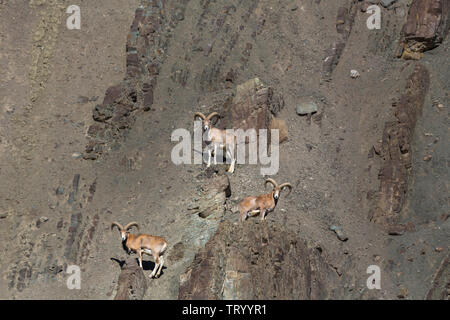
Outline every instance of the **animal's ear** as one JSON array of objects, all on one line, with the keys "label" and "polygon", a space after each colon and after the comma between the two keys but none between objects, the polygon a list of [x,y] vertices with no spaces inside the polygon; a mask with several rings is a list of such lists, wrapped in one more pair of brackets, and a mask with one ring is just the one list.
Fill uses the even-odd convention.
[{"label": "animal's ear", "polygon": [[212,112],[207,118],[213,125],[217,124],[220,118],[220,114],[217,112]]},{"label": "animal's ear", "polygon": [[210,121],[214,126],[219,122],[220,118],[219,116],[215,116],[213,117],[212,117]]}]

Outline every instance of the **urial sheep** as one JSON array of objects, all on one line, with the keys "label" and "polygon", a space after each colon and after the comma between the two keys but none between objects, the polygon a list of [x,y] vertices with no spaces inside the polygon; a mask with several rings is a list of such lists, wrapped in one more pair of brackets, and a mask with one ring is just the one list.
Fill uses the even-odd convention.
[{"label": "urial sheep", "polygon": [[111,226],[111,231],[115,227],[117,227],[121,235],[123,248],[129,255],[132,251],[138,253],[139,257],[139,265],[142,269],[142,255],[145,254],[153,255],[155,262],[155,266],[150,276],[151,277],[159,277],[164,263],[164,259],[163,255],[168,245],[167,241],[162,237],[145,234],[130,234],[128,230],[134,226],[139,230],[139,225],[135,222],[131,222],[124,226],[123,226],[117,222],[113,222]]},{"label": "urial sheep", "polygon": [[202,120],[202,127],[203,131],[206,135],[205,139],[208,146],[208,160],[207,167],[211,166],[211,161],[212,153],[214,153],[214,164],[217,164],[217,151],[219,148],[223,150],[225,147],[226,151],[226,155],[231,159],[231,163],[228,172],[233,173],[235,168],[236,157],[235,153],[236,145],[236,138],[234,134],[225,130],[219,129],[214,127],[211,119],[215,117],[220,117],[219,113],[215,112],[212,113],[207,116],[200,112],[196,112],[194,117],[194,121],[199,116]]},{"label": "urial sheep", "polygon": [[238,205],[239,210],[240,214],[240,220],[244,221],[250,216],[255,216],[259,213],[261,216],[261,220],[265,220],[268,213],[274,210],[278,202],[281,192],[285,188],[289,188],[289,194],[292,189],[292,185],[288,183],[284,183],[279,186],[273,179],[269,178],[265,182],[265,187],[269,183],[273,184],[273,189],[270,193],[257,196],[252,196],[244,198]]}]

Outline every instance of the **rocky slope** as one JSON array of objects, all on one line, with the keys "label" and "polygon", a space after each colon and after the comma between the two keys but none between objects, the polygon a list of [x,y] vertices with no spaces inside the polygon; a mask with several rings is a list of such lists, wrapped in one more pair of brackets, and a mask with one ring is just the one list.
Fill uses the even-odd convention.
[{"label": "rocky slope", "polygon": [[[78,31],[65,29],[64,1],[56,0],[0,2],[2,52],[0,62],[7,75],[1,80],[2,110],[0,116],[1,179],[0,200],[1,298],[168,299],[351,299],[425,298],[448,299],[448,147],[448,70],[442,67],[448,64],[448,3],[440,0],[359,1],[281,0],[240,1],[186,0],[97,1],[81,4],[82,28]],[[226,166],[175,165],[171,160],[173,130],[181,127],[193,132],[193,114],[220,111],[219,127],[244,126],[263,128],[275,125],[283,129],[279,172],[273,177],[280,182],[288,181],[295,187],[289,196],[282,195],[276,209],[263,224],[256,217],[240,225],[234,207],[242,197],[265,193],[260,165],[237,165],[234,175],[225,174]],[[123,222],[138,221],[145,232],[164,236],[170,244],[161,278],[152,280],[148,277],[154,264],[147,256],[143,272],[136,268],[136,260],[123,252],[118,234],[108,230],[113,220]],[[66,266],[74,264],[81,267],[81,290],[68,290]],[[382,18],[382,29],[367,29],[368,6],[378,3]],[[381,268],[381,290],[369,290],[366,285],[370,264]],[[299,116],[296,110],[305,104],[318,109],[313,115]]]}]

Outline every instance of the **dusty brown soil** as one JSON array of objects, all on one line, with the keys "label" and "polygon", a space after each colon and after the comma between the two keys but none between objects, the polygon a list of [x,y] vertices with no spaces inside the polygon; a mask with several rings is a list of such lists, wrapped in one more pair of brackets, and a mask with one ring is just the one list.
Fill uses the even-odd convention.
[{"label": "dusty brown soil", "polygon": [[[82,30],[67,30],[64,1],[55,0],[32,1],[0,2],[0,69],[4,70],[0,85],[0,244],[1,256],[0,299],[112,299],[116,294],[120,268],[118,261],[126,259],[118,234],[109,230],[111,221],[139,221],[142,231],[165,237],[170,245],[162,277],[149,281],[144,299],[175,299],[179,297],[180,276],[201,262],[202,248],[212,250],[227,237],[239,241],[238,237],[229,236],[239,216],[228,211],[222,216],[204,219],[190,212],[189,207],[202,194],[200,188],[205,169],[202,165],[174,165],[169,158],[174,144],[170,139],[171,132],[178,127],[192,131],[194,111],[217,111],[214,105],[202,110],[201,103],[215,102],[219,109],[239,84],[256,77],[284,98],[284,106],[278,115],[288,126],[288,140],[280,145],[280,169],[275,179],[280,182],[288,181],[294,185],[294,191],[287,197],[282,196],[275,211],[268,216],[265,228],[253,219],[246,222],[257,230],[273,230],[276,242],[284,245],[296,237],[308,243],[309,248],[320,247],[326,257],[317,262],[324,274],[332,273],[336,280],[329,283],[318,275],[323,286],[313,298],[442,298],[448,282],[449,223],[448,216],[448,108],[449,98],[448,41],[426,53],[421,61],[407,61],[395,58],[408,1],[399,1],[395,8],[382,9],[383,29],[367,30],[367,14],[361,11],[358,2],[351,28],[342,34],[335,29],[338,7],[349,5],[347,1],[230,1],[226,3],[204,0],[164,1],[164,11],[147,1],[98,0],[81,3]],[[411,167],[406,199],[397,222],[410,226],[402,235],[389,235],[384,227],[369,218],[378,204],[379,171],[384,162],[377,154],[368,155],[382,140],[385,123],[395,119],[392,103],[404,93],[407,82],[417,64],[423,65],[430,73],[430,84],[413,134]],[[71,156],[77,152],[83,156],[92,138],[88,131],[94,122],[94,108],[102,102],[108,88],[125,80],[138,84],[138,107],[127,120],[127,127],[105,143],[95,160]],[[156,73],[131,70],[130,49],[127,64],[126,45],[133,36],[132,23],[140,3],[144,9],[162,17],[151,44],[138,41],[136,59],[142,65],[150,55],[158,69]],[[226,206],[231,207],[244,197],[265,192],[259,165],[237,165],[235,173],[228,176],[232,190]],[[343,38],[346,44],[334,70],[324,76],[323,61],[332,43]],[[81,290],[67,290],[65,269],[72,263],[81,267]],[[382,273],[382,290],[368,290],[366,269],[371,264],[379,265]],[[307,99],[317,103],[319,110],[310,123],[296,114],[296,106]],[[145,111],[139,96],[149,76],[152,80],[153,104]],[[338,225],[349,239],[341,242],[329,228]],[[280,269],[288,272],[301,259],[297,256],[284,261],[291,264]],[[295,252],[316,257],[316,253],[299,244]],[[153,268],[152,258],[147,257],[143,272],[148,276]],[[359,70],[360,78],[350,78],[350,69]],[[159,50],[139,51],[146,45]],[[289,286],[280,297],[289,298]],[[264,277],[258,268],[255,281]],[[254,241],[253,234],[240,241]],[[302,265],[299,273],[311,270]],[[431,161],[422,160],[431,153]],[[303,292],[299,297],[312,298]]]}]

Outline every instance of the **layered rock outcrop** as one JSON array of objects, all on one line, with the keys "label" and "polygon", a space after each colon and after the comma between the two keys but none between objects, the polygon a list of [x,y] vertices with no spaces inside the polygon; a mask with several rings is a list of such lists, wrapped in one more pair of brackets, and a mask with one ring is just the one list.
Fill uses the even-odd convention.
[{"label": "layered rock outcrop", "polygon": [[136,259],[130,257],[124,261],[121,268],[121,272],[118,279],[118,285],[116,294],[114,300],[141,300],[144,296],[148,286],[146,277],[142,269],[137,265]]},{"label": "layered rock outcrop", "polygon": [[445,0],[414,0],[411,5],[406,23],[403,27],[402,33],[404,39],[402,57],[405,59],[419,59],[423,56],[423,52],[434,48],[440,44],[446,36],[450,27],[449,16],[450,18],[450,3]]},{"label": "layered rock outcrop", "polygon": [[395,109],[394,114],[397,120],[386,123],[383,134],[381,150],[382,166],[379,173],[380,185],[379,192],[380,196],[377,210],[371,218],[374,221],[391,225],[397,223],[406,198],[409,172],[411,168],[411,159],[412,153],[411,146],[415,127],[418,118],[421,114],[425,98],[429,88],[430,79],[428,70],[423,65],[417,65],[408,80],[404,93],[400,98],[399,101],[394,103]]},{"label": "layered rock outcrop", "polygon": [[303,240],[293,233],[288,232],[280,226],[254,221],[243,224],[236,224],[225,221],[220,224],[216,233],[206,245],[196,256],[191,266],[181,278],[179,294],[179,299],[323,299],[332,298],[337,290],[342,289],[341,278],[327,262],[326,254],[320,246],[316,246]]}]

